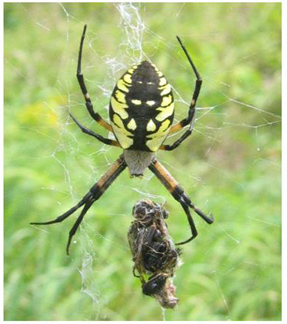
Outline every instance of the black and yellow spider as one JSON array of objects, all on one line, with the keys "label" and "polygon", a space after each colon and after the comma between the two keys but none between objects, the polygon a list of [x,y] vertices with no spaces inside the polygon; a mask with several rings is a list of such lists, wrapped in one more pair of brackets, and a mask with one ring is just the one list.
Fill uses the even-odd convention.
[{"label": "black and yellow spider", "polygon": [[[181,205],[185,212],[189,223],[192,235],[189,239],[176,244],[184,244],[194,239],[197,235],[197,231],[189,209],[191,208],[210,225],[213,221],[213,215],[207,216],[193,204],[179,184],[161,164],[155,157],[155,153],[159,150],[173,150],[192,133],[196,102],[202,85],[202,80],[186,49],[179,38],[177,38],[196,76],[196,83],[187,118],[172,126],[174,115],[174,100],[171,87],[164,75],[150,62],[144,61],[129,69],[118,81],[112,93],[109,109],[111,124],[107,123],[94,109],[86,87],[81,68],[82,54],[87,25],[85,25],[81,39],[78,58],[77,77],[81,90],[84,96],[87,109],[91,117],[103,127],[115,135],[116,140],[106,138],[81,125],[74,117],[70,115],[75,122],[83,132],[94,137],[105,144],[123,148],[123,153],[110,168],[79,202],[69,210],[52,221],[44,222],[33,222],[32,225],[47,225],[61,222],[83,206],[83,208],[75,223],[70,231],[66,250],[68,255],[71,241],[85,215],[94,202],[97,201],[124,169],[128,166],[131,176],[141,177],[147,166]],[[181,130],[184,126],[189,126],[181,137],[171,145],[163,144],[166,138],[170,135]]]}]

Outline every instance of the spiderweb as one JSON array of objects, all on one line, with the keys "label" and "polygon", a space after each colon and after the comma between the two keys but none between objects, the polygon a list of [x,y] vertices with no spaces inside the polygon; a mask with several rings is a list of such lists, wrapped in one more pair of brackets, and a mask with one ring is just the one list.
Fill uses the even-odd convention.
[{"label": "spiderweb", "polygon": [[[61,166],[66,188],[66,202],[77,203],[93,184],[107,169],[119,154],[119,150],[95,142],[93,138],[84,135],[76,128],[66,112],[70,111],[88,128],[101,131],[88,115],[75,77],[77,54],[83,24],[89,24],[85,42],[82,66],[87,86],[95,108],[106,119],[109,99],[117,79],[131,66],[144,59],[148,59],[157,65],[167,77],[174,90],[176,105],[176,120],[185,119],[195,80],[188,63],[177,43],[173,32],[177,29],[184,42],[195,45],[190,52],[202,75],[204,82],[198,105],[192,143],[192,153],[187,142],[181,148],[190,153],[183,155],[182,165],[176,158],[176,151],[171,159],[167,153],[159,153],[159,158],[189,193],[199,192],[196,196],[200,203],[200,208],[209,211],[217,204],[215,194],[209,186],[211,182],[219,183],[219,191],[221,182],[244,191],[244,184],[238,182],[236,172],[247,159],[251,168],[255,165],[273,170],[276,175],[280,170],[280,165],[276,157],[272,158],[268,141],[270,133],[280,134],[280,109],[269,109],[273,98],[268,98],[269,102],[261,102],[260,97],[260,82],[249,71],[250,67],[264,50],[271,54],[276,48],[276,40],[269,40],[263,48],[238,48],[239,55],[227,48],[222,53],[224,60],[215,63],[211,54],[203,59],[198,53],[211,46],[216,50],[216,43],[206,44],[213,37],[224,37],[223,31],[191,26],[190,31],[181,33],[181,20],[186,18],[189,4],[177,3],[169,17],[156,17],[156,10],[161,5],[152,5],[124,3],[98,5],[93,10],[94,19],[101,21],[108,18],[111,12],[110,30],[99,30],[91,15],[86,20],[73,4],[58,4],[59,11],[63,52],[54,89],[57,93],[57,103],[45,102],[47,111],[58,116],[58,138],[51,156]],[[81,249],[81,263],[79,273],[82,279],[82,291],[94,301],[95,312],[89,319],[108,319],[115,315],[106,312],[105,307],[110,298],[107,292],[114,284],[109,278],[109,271],[113,272],[111,264],[121,262],[104,256],[106,248],[126,252],[126,259],[131,258],[127,242],[120,238],[102,232],[101,226],[94,227],[97,222],[113,223],[111,231],[119,225],[126,234],[131,218],[131,208],[140,198],[149,198],[161,203],[168,203],[168,209],[177,204],[165,191],[155,192],[151,185],[157,182],[148,171],[142,182],[129,181],[127,175],[123,175],[124,180],[115,182],[109,192],[109,199],[104,200],[106,206],[97,201],[89,212],[70,249]],[[261,267],[250,260],[231,262],[245,237],[234,234],[228,222],[219,222],[217,234],[223,236],[229,249],[229,257],[223,265],[215,265],[210,273],[227,319],[231,319],[229,302],[221,285],[221,279],[238,267]],[[205,259],[211,258],[212,229],[198,221],[197,225],[202,237],[201,243],[205,246]],[[248,223],[266,225],[266,230],[279,227],[279,219],[258,218],[246,212],[243,219]],[[32,11],[29,16],[42,33],[53,28],[42,12]],[[121,207],[116,198],[122,191],[127,197],[125,202],[129,207],[121,209],[121,213],[117,212]],[[186,173],[185,166],[191,166],[190,159],[196,160],[199,156],[202,164],[196,163],[196,171]],[[99,213],[103,213],[108,220],[101,219],[91,223],[91,218]],[[250,79],[246,79],[245,75],[236,67],[243,62]],[[253,87],[246,89],[246,97],[242,98],[239,88],[244,87],[246,82]],[[235,37],[225,41],[232,49],[238,45]],[[231,213],[227,203],[219,200],[225,213]],[[177,84],[178,75],[185,75],[185,83]],[[171,215],[169,228],[172,229],[177,215]],[[123,287],[123,291],[131,298],[135,292]],[[43,188],[43,194],[47,195],[56,188]],[[105,263],[107,275],[103,276],[101,262]],[[169,212],[183,214],[180,207]],[[122,276],[130,276],[133,281],[132,272],[118,274]],[[276,84],[270,84],[273,93],[280,81]],[[255,91],[259,93],[254,103],[252,96]],[[240,137],[244,137],[247,146],[246,151]],[[96,237],[101,243],[101,248],[94,243]],[[187,264],[189,252],[182,258]],[[179,238],[181,228],[174,233]],[[100,276],[104,277],[104,282],[97,281]],[[203,239],[206,232],[211,237]],[[168,141],[174,141],[177,134]],[[129,215],[123,212],[130,209]],[[186,221],[182,215],[181,223]],[[123,292],[117,291],[119,297]],[[153,13],[155,18],[148,17]],[[95,157],[99,163],[95,165]],[[239,203],[234,203],[238,209]]]}]

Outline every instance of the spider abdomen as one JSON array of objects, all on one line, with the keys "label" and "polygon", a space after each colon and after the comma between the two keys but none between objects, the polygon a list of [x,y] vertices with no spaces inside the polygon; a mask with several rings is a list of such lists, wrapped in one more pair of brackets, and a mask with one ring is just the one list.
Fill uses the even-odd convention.
[{"label": "spider abdomen", "polygon": [[113,91],[110,103],[110,118],[113,130],[116,137],[123,149],[127,149],[143,151],[156,152],[160,147],[167,135],[173,121],[174,113],[174,100],[171,87],[163,75],[154,65],[147,61],[144,61],[129,69],[118,81]]}]

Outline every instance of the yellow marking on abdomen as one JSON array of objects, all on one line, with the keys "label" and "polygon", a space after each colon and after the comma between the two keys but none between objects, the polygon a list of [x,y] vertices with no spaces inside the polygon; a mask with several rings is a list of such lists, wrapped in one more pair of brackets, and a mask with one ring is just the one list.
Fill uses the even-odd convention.
[{"label": "yellow marking on abdomen", "polygon": [[161,106],[168,106],[172,101],[172,96],[170,95],[166,96],[165,95],[162,99]]},{"label": "yellow marking on abdomen", "polygon": [[131,102],[136,105],[141,105],[142,104],[141,100],[136,99],[132,99]]},{"label": "yellow marking on abdomen", "polygon": [[115,96],[117,100],[118,101],[122,103],[126,103],[125,97],[125,93],[121,92],[120,90],[116,90],[115,95]]},{"label": "yellow marking on abdomen", "polygon": [[137,127],[135,120],[134,121],[133,117],[127,125],[128,128],[132,130],[135,130]]},{"label": "yellow marking on abdomen", "polygon": [[171,88],[170,84],[165,85],[167,86],[162,87],[163,91],[159,94],[162,96],[169,94],[171,92]]},{"label": "yellow marking on abdomen", "polygon": [[161,121],[165,120],[167,118],[173,114],[174,110],[174,102],[172,102],[169,106],[165,107],[160,107],[155,110],[157,110],[161,111],[155,118],[156,120]]},{"label": "yellow marking on abdomen", "polygon": [[151,118],[148,123],[146,128],[147,130],[147,131],[151,132],[155,130],[156,129],[156,125]]},{"label": "yellow marking on abdomen", "polygon": [[125,82],[121,79],[117,82],[117,87],[121,90],[125,92],[129,92],[129,89],[127,87]]},{"label": "yellow marking on abdomen", "polygon": [[158,150],[165,139],[168,133],[170,126],[170,120],[165,120],[161,125],[156,133],[152,134],[147,136],[146,146],[152,151],[154,152]]},{"label": "yellow marking on abdomen", "polygon": [[133,139],[132,139],[127,136],[133,136],[131,135],[133,134],[126,130],[126,129],[121,119],[118,115],[114,115],[113,120],[113,129],[114,133],[120,144],[123,149],[126,149],[130,147],[133,143]]},{"label": "yellow marking on abdomen", "polygon": [[112,95],[111,100],[111,106],[114,112],[118,114],[122,119],[124,119],[128,118],[128,113],[124,110],[129,107],[125,104],[119,103]]},{"label": "yellow marking on abdomen", "polygon": [[163,78],[160,78],[159,85],[160,87],[166,85],[167,83],[167,81],[165,77],[161,77]]},{"label": "yellow marking on abdomen", "polygon": [[123,77],[123,79],[126,83],[131,84],[132,84],[132,82],[131,75],[129,74],[125,74]]},{"label": "yellow marking on abdomen", "polygon": [[153,106],[156,102],[154,100],[150,100],[145,103],[149,106]]}]

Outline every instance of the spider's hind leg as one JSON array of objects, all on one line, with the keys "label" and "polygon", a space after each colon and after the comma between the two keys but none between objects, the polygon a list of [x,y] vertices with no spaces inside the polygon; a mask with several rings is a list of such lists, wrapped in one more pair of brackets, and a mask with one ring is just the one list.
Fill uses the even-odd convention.
[{"label": "spider's hind leg", "polygon": [[72,238],[76,232],[85,215],[94,202],[98,200],[113,182],[122,172],[126,168],[126,164],[122,154],[111,167],[89,191],[83,198],[80,202],[66,212],[55,219],[51,221],[43,222],[34,222],[29,224],[34,225],[48,225],[57,223],[61,222],[67,218],[84,205],[84,206],[81,212],[69,233],[69,237],[66,250],[69,255],[69,248]]},{"label": "spider's hind leg", "polygon": [[214,219],[212,214],[206,215],[199,209],[194,205],[175,179],[171,175],[161,164],[158,160],[154,159],[152,163],[150,164],[149,168],[157,177],[163,184],[168,190],[174,198],[176,200],[179,202],[184,210],[188,220],[191,231],[192,236],[188,239],[184,241],[176,244],[179,245],[184,244],[189,242],[194,239],[197,235],[197,230],[190,212],[189,208],[191,208],[205,221],[209,224],[213,223]]}]

